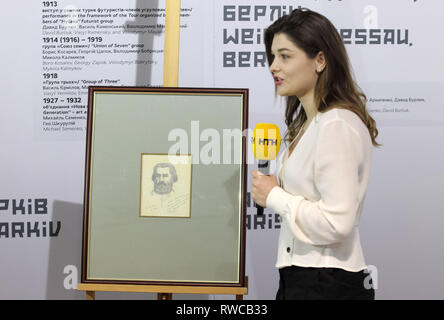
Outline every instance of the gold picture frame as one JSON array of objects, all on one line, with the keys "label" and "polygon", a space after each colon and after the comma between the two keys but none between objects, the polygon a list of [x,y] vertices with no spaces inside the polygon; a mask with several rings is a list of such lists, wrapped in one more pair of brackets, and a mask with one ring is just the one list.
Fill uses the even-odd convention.
[{"label": "gold picture frame", "polygon": [[[248,129],[248,89],[177,88],[115,87],[89,87],[89,94],[86,145],[81,284],[99,284],[234,287],[245,287],[246,188],[247,184],[247,138],[243,133]],[[182,186],[172,185],[183,196],[170,203],[170,208],[181,207],[185,209],[163,215],[153,210],[145,210],[145,195],[154,189],[153,175],[155,163],[170,163],[183,158],[188,159],[179,174]],[[212,137],[223,134],[226,130],[233,133],[227,141],[212,144]],[[214,160],[217,153],[208,152],[210,144],[225,155],[218,164]],[[188,136],[180,144],[175,132]],[[166,165],[160,172],[170,179]],[[176,146],[190,146],[188,151]],[[169,191],[167,187],[159,193]]]}]

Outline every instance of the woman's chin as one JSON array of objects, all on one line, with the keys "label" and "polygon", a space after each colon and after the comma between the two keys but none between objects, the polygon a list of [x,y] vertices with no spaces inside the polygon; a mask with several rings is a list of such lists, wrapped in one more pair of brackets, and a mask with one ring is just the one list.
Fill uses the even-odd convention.
[{"label": "woman's chin", "polygon": [[288,92],[289,91],[282,88],[279,88],[278,86],[277,90],[277,94],[279,94],[281,96],[288,96],[292,95]]},{"label": "woman's chin", "polygon": [[284,97],[295,96],[299,97],[300,91],[294,90],[289,90],[283,87],[276,86],[276,93],[279,95]]}]

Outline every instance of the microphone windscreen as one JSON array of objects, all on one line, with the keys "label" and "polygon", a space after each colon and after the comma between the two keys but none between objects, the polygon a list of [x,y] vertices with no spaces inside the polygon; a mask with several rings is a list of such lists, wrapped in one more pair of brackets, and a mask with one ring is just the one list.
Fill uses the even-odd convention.
[{"label": "microphone windscreen", "polygon": [[279,152],[281,141],[280,133],[279,128],[277,125],[269,123],[258,123],[255,127],[253,131],[253,135],[252,144],[254,157],[259,160],[274,160],[277,156]]}]

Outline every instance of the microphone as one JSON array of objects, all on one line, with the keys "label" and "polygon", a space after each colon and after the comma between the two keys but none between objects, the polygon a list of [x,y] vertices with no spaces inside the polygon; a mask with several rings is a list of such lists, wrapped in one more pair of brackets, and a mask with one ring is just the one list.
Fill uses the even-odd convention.
[{"label": "microphone", "polygon": [[[269,123],[258,123],[255,127],[253,131],[252,145],[254,157],[258,160],[258,171],[265,175],[269,175],[270,169],[270,160],[274,160],[279,152],[281,141],[279,128],[277,125]],[[264,208],[255,203],[254,205],[257,209],[257,215],[263,215]]]}]

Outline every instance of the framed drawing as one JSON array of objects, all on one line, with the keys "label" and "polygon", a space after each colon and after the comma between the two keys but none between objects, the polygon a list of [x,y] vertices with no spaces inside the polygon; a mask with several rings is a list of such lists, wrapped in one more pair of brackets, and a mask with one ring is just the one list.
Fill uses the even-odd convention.
[{"label": "framed drawing", "polygon": [[192,166],[191,159],[191,155],[146,154],[142,154],[141,161],[141,179],[140,202],[140,217],[183,217],[190,218],[191,182],[191,170]]},{"label": "framed drawing", "polygon": [[89,96],[86,153],[81,283],[89,284],[119,284],[242,287],[245,279],[246,169],[246,130],[248,126],[248,89],[167,88],[111,87],[89,87]]}]

